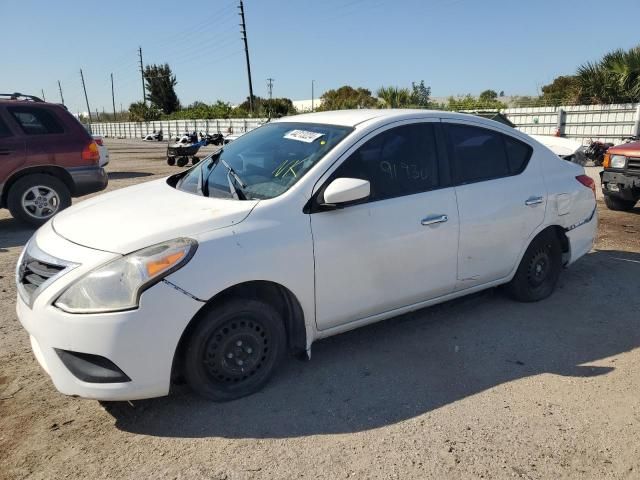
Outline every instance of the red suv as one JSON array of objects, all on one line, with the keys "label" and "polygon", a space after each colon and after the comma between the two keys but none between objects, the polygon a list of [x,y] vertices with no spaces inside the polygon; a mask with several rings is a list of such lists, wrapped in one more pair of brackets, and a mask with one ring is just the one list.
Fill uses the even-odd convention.
[{"label": "red suv", "polygon": [[34,225],[41,225],[58,212],[71,204],[71,198],[103,190],[107,185],[108,180],[105,170],[99,166],[99,149],[92,137],[79,122],[62,105],[43,102],[38,97],[17,94],[0,94],[0,208],[8,208],[14,217]]}]

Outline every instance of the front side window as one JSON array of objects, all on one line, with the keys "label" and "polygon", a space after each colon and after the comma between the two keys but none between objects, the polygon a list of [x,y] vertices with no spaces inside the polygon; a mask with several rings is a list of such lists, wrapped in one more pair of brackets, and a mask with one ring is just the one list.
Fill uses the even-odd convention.
[{"label": "front side window", "polygon": [[393,128],[381,133],[360,146],[333,174],[331,178],[357,178],[370,181],[371,191],[369,202],[418,193],[434,189],[438,187],[438,169],[434,129],[430,123],[417,123]]},{"label": "front side window", "polygon": [[9,107],[8,111],[18,123],[25,134],[30,135],[55,134],[63,133],[65,131],[62,126],[52,113],[44,109],[38,108],[19,106],[21,107]]},{"label": "front side window", "polygon": [[446,128],[450,152],[453,162],[457,183],[462,184],[504,177],[517,174],[523,171],[527,164],[532,152],[532,148],[524,143],[511,137],[489,129],[461,124],[447,124]]},{"label": "front side window", "polygon": [[179,179],[175,186],[180,190],[207,196],[223,198],[254,199],[267,199],[275,197],[286,191],[301,178],[334,147],[346,137],[353,129],[349,127],[308,123],[278,122],[265,125],[239,137],[209,159],[205,159]]}]

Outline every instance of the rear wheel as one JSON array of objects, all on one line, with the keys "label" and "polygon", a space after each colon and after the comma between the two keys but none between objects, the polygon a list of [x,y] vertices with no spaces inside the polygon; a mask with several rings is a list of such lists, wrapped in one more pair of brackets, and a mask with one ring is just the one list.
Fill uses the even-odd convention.
[{"label": "rear wheel", "polygon": [[42,225],[57,213],[71,205],[71,194],[66,185],[59,179],[53,176],[44,174],[32,174],[19,179],[10,188],[7,199],[7,205],[13,217],[27,223],[36,226]]},{"label": "rear wheel", "polygon": [[524,302],[532,302],[541,300],[548,297],[553,293],[562,268],[562,251],[560,242],[554,232],[546,231],[537,236],[529,246],[524,255],[513,279],[506,286],[507,293],[516,300]]},{"label": "rear wheel", "polygon": [[176,162],[176,158],[172,156],[168,157],[167,158],[167,164],[171,166],[174,166]]},{"label": "rear wheel", "polygon": [[604,198],[606,206],[611,210],[618,211],[628,211],[634,208],[636,201],[634,200],[626,200],[613,197],[607,195]]},{"label": "rear wheel", "polygon": [[286,345],[286,337],[282,319],[275,309],[264,302],[253,300],[235,299],[210,310],[193,331],[187,345],[185,357],[185,376],[190,387],[201,395],[213,401],[228,401],[251,394],[261,389],[267,382],[284,356]]},{"label": "rear wheel", "polygon": [[186,166],[189,160],[188,157],[179,157],[177,160],[177,165],[178,167],[182,167]]}]

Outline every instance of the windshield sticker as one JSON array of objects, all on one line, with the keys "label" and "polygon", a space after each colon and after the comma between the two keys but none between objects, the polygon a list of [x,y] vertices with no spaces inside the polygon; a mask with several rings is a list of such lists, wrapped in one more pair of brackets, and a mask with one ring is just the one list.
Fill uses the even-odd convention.
[{"label": "windshield sticker", "polygon": [[283,138],[288,139],[295,140],[307,143],[311,143],[320,137],[324,136],[324,133],[311,132],[311,131],[298,130],[296,129],[286,133]]}]

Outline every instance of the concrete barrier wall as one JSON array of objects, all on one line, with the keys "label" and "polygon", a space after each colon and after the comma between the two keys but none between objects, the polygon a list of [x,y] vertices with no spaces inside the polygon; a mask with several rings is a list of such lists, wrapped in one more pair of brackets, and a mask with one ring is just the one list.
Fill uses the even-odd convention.
[{"label": "concrete barrier wall", "polygon": [[249,119],[209,119],[187,120],[172,120],[144,122],[115,122],[91,123],[91,133],[112,138],[141,138],[153,132],[162,130],[166,139],[188,132],[219,133],[226,134],[231,133],[236,134],[245,133],[265,123],[267,119],[259,119],[253,118]]}]

